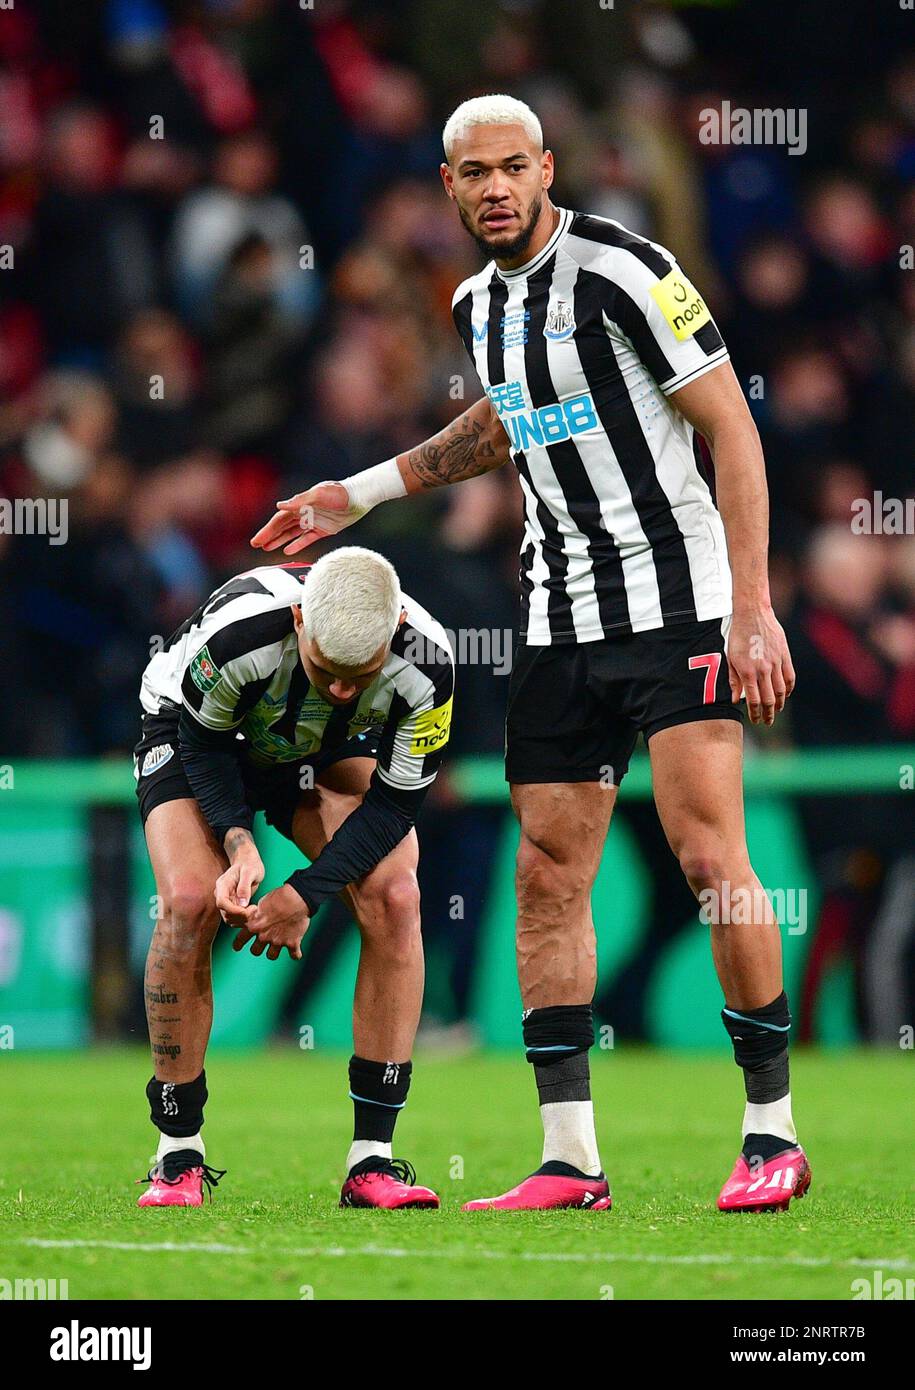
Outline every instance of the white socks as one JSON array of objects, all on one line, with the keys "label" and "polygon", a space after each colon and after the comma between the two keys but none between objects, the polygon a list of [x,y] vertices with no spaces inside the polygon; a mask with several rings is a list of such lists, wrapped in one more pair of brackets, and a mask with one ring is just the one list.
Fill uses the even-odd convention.
[{"label": "white socks", "polygon": [[371,1157],[377,1157],[389,1160],[392,1158],[392,1144],[380,1141],[363,1139],[353,1141],[346,1159],[346,1172],[349,1173],[353,1167]]},{"label": "white socks", "polygon": [[539,1107],[544,1129],[544,1141],[542,1163],[556,1161],[571,1165],[587,1175],[595,1177],[602,1171],[597,1145],[594,1123],[593,1102],[588,1100],[545,1103]]},{"label": "white socks", "polygon": [[796,1144],[797,1135],[792,1116],[790,1091],[782,1099],[764,1104],[746,1103],[742,1131],[744,1139],[749,1134],[768,1134]]},{"label": "white socks", "polygon": [[173,1137],[160,1132],[160,1138],[155,1158],[156,1162],[160,1162],[169,1153],[187,1149],[200,1151],[201,1157],[205,1157],[205,1147],[200,1132],[188,1137]]}]

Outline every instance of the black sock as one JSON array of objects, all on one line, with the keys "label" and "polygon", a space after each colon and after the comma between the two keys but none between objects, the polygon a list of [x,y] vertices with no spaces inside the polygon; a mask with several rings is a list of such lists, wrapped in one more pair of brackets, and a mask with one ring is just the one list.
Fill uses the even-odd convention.
[{"label": "black sock", "polygon": [[150,1106],[150,1117],[154,1125],[163,1133],[171,1137],[189,1137],[198,1133],[204,1122],[203,1110],[208,1097],[205,1071],[201,1071],[198,1077],[187,1083],[164,1082],[154,1077],[150,1079],[146,1091]]},{"label": "black sock", "polygon": [[[522,1016],[522,1031],[527,1060],[538,1068],[552,1068],[577,1055],[586,1055],[594,1040],[592,1004],[550,1006],[526,1010]],[[589,1098],[585,1097],[566,1097],[568,1099]]]},{"label": "black sock", "polygon": [[411,1080],[412,1062],[378,1062],[364,1059],[354,1055],[349,1064],[350,1096],[354,1104],[354,1140],[370,1140],[386,1143],[391,1143],[398,1114],[405,1104]]},{"label": "black sock", "polygon": [[787,997],[784,990],[773,1002],[758,1009],[736,1010],[726,1007],[720,1015],[733,1044],[735,1061],[743,1070],[747,1100],[754,1104],[767,1104],[783,1098],[789,1091],[788,1056],[788,1039],[791,1021]]},{"label": "black sock", "polygon": [[[723,1010],[722,1019],[734,1045],[735,1062],[742,1067],[747,1101],[757,1105],[769,1104],[784,1098],[790,1091],[789,1073],[788,1036],[791,1021],[787,997],[784,991],[773,1002],[756,1010]],[[778,1154],[794,1146],[795,1142],[773,1134],[750,1133],[745,1136],[742,1148],[743,1157],[751,1166],[767,1162]]]},{"label": "black sock", "polygon": [[782,1137],[772,1135],[748,1134],[743,1141],[742,1154],[748,1164],[752,1168],[766,1162],[780,1153],[797,1146],[795,1141],[789,1141]]},{"label": "black sock", "polygon": [[[591,1101],[588,1050],[593,1043],[593,1021],[591,1004],[549,1006],[527,1010],[522,1017],[523,1036],[527,1059],[533,1066],[540,1106]],[[559,1175],[582,1178],[593,1175],[567,1163],[553,1160],[541,1165],[536,1171],[537,1175]],[[584,1152],[587,1140],[577,1146]]]}]

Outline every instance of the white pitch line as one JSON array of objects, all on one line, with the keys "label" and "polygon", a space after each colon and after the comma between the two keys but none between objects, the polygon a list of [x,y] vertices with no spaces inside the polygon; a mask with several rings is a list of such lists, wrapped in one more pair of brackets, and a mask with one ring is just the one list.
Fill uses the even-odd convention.
[{"label": "white pitch line", "polygon": [[518,1260],[537,1262],[601,1263],[633,1263],[683,1265],[780,1264],[805,1268],[869,1268],[915,1272],[915,1264],[899,1258],[852,1258],[844,1260],[805,1256],[713,1254],[677,1255],[600,1252],[511,1252],[481,1248],[455,1247],[451,1249],[411,1249],[370,1244],[352,1247],[332,1246],[257,1248],[205,1242],[133,1242],[106,1240],[19,1238],[11,1243],[46,1249],[106,1249],[140,1253],[191,1252],[226,1255],[310,1258],[331,1257],[420,1258]]}]

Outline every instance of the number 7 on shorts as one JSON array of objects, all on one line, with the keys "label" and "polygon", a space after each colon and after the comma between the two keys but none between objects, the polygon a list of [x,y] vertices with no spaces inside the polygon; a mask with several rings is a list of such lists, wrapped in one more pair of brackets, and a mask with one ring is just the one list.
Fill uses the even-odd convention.
[{"label": "number 7 on shorts", "polygon": [[710,704],[715,702],[717,678],[722,659],[722,652],[711,652],[711,653],[690,657],[688,664],[690,670],[705,668],[706,673],[704,683],[703,704]]}]

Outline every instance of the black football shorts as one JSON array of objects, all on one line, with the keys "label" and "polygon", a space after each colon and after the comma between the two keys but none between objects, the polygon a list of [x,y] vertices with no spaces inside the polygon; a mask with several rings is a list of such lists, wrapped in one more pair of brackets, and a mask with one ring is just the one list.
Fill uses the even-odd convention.
[{"label": "black football shorts", "polygon": [[639,732],[648,740],[658,731],[678,724],[709,719],[743,720],[739,706],[732,704],[725,649],[729,618],[686,623],[601,641],[547,646],[518,646],[510,680],[506,726],[506,779],[512,783],[540,783],[608,780],[617,786],[626,772]]},{"label": "black football shorts", "polygon": [[[330,753],[262,767],[245,756],[243,743],[238,750],[247,802],[253,811],[263,810],[267,821],[291,841],[293,816],[302,798],[302,768],[312,766],[316,778],[327,766],[350,757],[376,757],[380,732],[369,730],[351,738]],[[151,811],[157,806],[173,800],[190,799],[194,796],[181,761],[178,739],[178,708],[171,705],[158,714],[143,714],[140,740],[134,749],[134,772],[141,819],[144,825]]]}]

